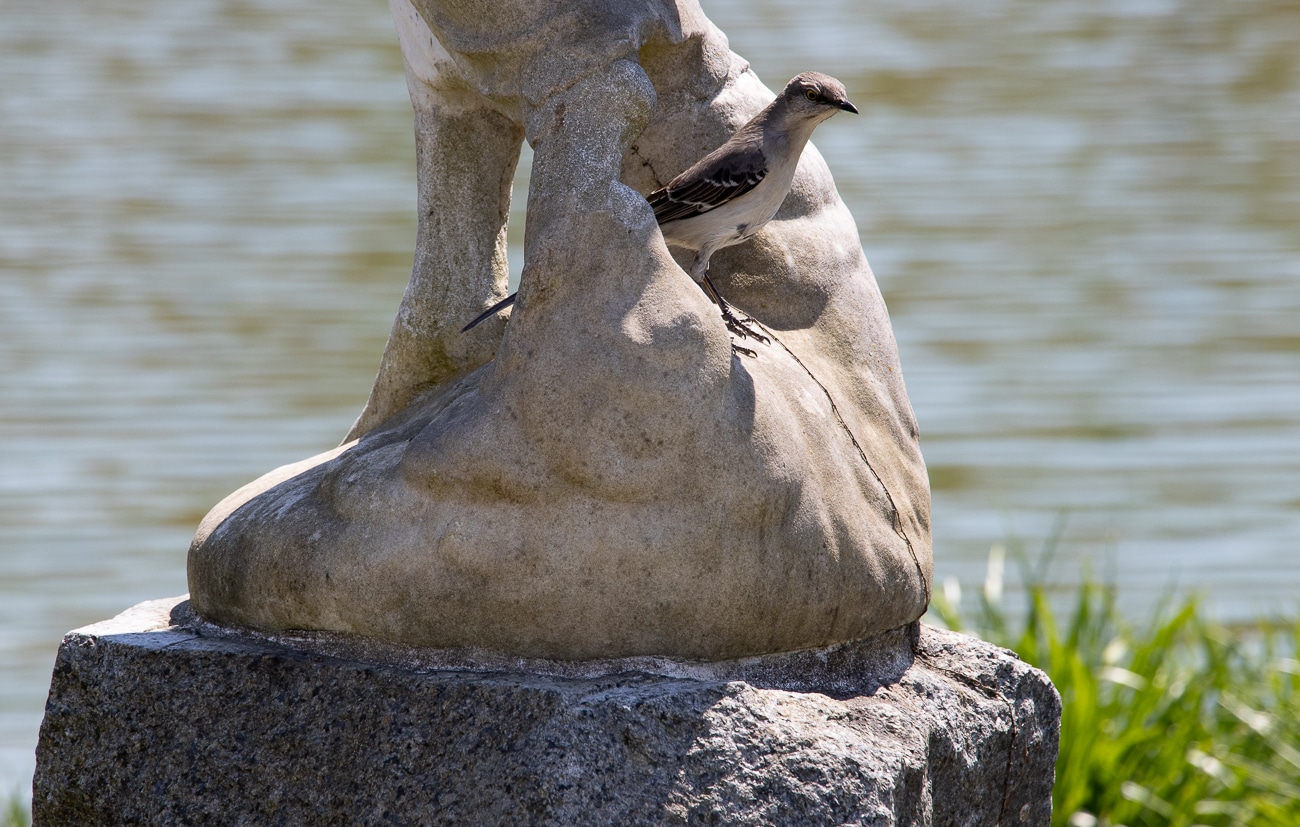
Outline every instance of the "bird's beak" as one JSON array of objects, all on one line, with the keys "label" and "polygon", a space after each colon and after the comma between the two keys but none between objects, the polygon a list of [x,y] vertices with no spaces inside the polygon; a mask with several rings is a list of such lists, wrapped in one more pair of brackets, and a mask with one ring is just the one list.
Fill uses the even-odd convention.
[{"label": "bird's beak", "polygon": [[859,114],[859,110],[850,102],[846,98],[838,102],[838,107],[843,110],[856,114]]}]

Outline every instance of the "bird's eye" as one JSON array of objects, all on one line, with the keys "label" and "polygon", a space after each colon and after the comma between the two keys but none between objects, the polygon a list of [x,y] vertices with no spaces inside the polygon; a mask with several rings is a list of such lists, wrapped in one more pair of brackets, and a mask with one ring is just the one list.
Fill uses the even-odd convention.
[{"label": "bird's eye", "polygon": [[814,90],[810,89],[805,91],[805,97],[810,101],[814,102],[818,100],[818,93]]}]

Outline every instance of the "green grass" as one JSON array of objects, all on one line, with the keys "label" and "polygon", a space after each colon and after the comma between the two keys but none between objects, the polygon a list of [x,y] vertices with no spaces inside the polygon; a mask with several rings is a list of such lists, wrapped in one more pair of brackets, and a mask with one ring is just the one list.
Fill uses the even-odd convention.
[{"label": "green grass", "polygon": [[23,799],[18,795],[14,795],[0,803],[0,827],[29,827],[30,823],[29,809]]},{"label": "green grass", "polygon": [[1300,824],[1300,620],[1265,621],[1230,628],[1205,618],[1196,599],[1165,603],[1140,626],[1129,625],[1116,608],[1115,589],[1088,577],[1077,589],[1071,610],[1059,613],[1050,599],[1045,575],[1050,552],[1033,568],[1019,554],[1027,602],[1024,612],[1011,616],[1002,603],[1003,552],[996,547],[990,557],[988,576],[972,610],[963,611],[959,588],[951,582],[933,602],[932,615],[954,630],[965,631],[1017,652],[1023,660],[1047,672],[1063,698],[1063,714],[1052,823],[1058,827],[1241,825],[1283,827]]}]

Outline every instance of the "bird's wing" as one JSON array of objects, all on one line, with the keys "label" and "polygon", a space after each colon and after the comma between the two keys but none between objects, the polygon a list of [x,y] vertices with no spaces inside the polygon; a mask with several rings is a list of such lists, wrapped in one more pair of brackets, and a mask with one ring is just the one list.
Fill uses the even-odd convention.
[{"label": "bird's wing", "polygon": [[725,204],[755,188],[769,171],[766,159],[757,145],[725,145],[647,197],[659,224],[700,215]]}]

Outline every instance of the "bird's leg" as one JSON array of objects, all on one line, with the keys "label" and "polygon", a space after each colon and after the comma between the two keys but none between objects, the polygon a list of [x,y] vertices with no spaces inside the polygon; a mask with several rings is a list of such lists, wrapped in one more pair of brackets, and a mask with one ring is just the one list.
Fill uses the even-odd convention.
[{"label": "bird's leg", "polygon": [[[755,320],[748,317],[739,317],[733,311],[731,305],[722,298],[705,270],[702,275],[702,281],[706,292],[709,296],[720,308],[722,317],[728,329],[743,338],[752,338],[764,344],[769,343],[770,339],[747,324]],[[748,355],[754,355],[753,351],[743,348],[736,348]]]}]

